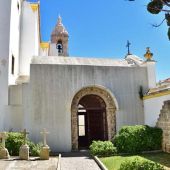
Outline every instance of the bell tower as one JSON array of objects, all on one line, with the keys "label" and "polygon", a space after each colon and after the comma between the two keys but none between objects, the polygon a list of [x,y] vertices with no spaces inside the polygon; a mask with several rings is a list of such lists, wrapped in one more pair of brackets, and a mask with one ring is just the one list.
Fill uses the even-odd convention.
[{"label": "bell tower", "polygon": [[68,42],[69,36],[67,31],[62,23],[62,19],[59,15],[58,20],[56,26],[51,35],[51,39],[50,50],[49,55],[52,56],[66,56],[70,55],[68,53]]}]

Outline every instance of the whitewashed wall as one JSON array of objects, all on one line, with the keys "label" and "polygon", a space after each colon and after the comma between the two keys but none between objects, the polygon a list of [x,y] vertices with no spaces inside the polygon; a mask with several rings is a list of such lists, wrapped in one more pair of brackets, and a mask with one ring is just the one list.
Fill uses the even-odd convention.
[{"label": "whitewashed wall", "polygon": [[51,148],[56,151],[71,151],[71,105],[72,99],[77,91],[86,86],[96,85],[100,85],[110,89],[115,96],[118,102],[120,110],[117,113],[117,130],[121,129],[121,126],[125,125],[144,124],[144,118],[143,101],[139,97],[139,87],[142,85],[146,90],[148,86],[147,81],[147,71],[145,67],[113,67],[101,66],[57,65],[50,65],[46,64],[42,65],[36,64],[31,66],[31,77],[30,82],[27,86],[26,83],[23,88],[23,106],[25,120],[24,124],[30,132],[30,136],[33,140],[37,142],[41,141],[41,136],[39,132],[44,128],[47,128],[50,132],[48,139],[48,142]]},{"label": "whitewashed wall", "polygon": [[155,126],[160,113],[161,108],[162,110],[163,103],[164,101],[169,100],[170,100],[170,94],[168,95],[166,95],[152,98],[148,99],[145,99],[144,102],[144,106],[145,120],[145,124],[149,125],[150,126]]},{"label": "whitewashed wall", "polygon": [[49,49],[47,48],[40,48],[39,51],[39,55],[42,56],[48,56],[49,54]]},{"label": "whitewashed wall", "polygon": [[37,55],[39,55],[39,45],[40,41],[39,28],[39,17],[38,10],[34,11],[33,11],[29,2],[25,1],[24,0],[22,7],[21,27],[21,31],[20,50],[20,75],[29,75],[30,73],[30,65],[32,56]]},{"label": "whitewashed wall", "polygon": [[49,54],[49,56],[58,56],[58,49],[56,48],[56,44],[52,43],[50,43]]},{"label": "whitewashed wall", "polygon": [[[11,10],[11,17],[10,34],[10,40],[9,61],[9,85],[15,84],[15,82],[18,76],[19,72],[19,54],[20,32],[20,26],[21,8],[21,4],[22,6],[21,0],[14,0],[12,1]],[[12,55],[13,55],[15,59],[14,66],[14,73],[13,75],[11,71],[12,63]]]},{"label": "whitewashed wall", "polygon": [[9,52],[10,26],[11,8],[11,0],[0,0],[0,89],[1,87],[0,94],[0,129],[3,129],[3,123],[4,125],[3,119],[4,109],[4,105],[7,105],[8,103],[8,64]]},{"label": "whitewashed wall", "polygon": [[155,63],[157,62],[154,61],[147,61],[146,63],[148,75],[148,83],[149,89],[157,87],[156,86],[156,71],[155,67],[156,67]]},{"label": "whitewashed wall", "polygon": [[4,122],[4,129],[7,131],[11,130],[16,131],[20,131],[24,129],[24,119],[22,103],[23,93],[23,85],[13,85],[9,86],[9,105],[4,107],[4,110],[5,114],[3,122]]}]

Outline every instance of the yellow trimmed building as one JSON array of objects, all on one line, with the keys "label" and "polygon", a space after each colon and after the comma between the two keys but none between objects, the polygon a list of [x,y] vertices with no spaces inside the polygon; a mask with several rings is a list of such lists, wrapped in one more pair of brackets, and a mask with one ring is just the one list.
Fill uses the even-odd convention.
[{"label": "yellow trimmed building", "polygon": [[147,94],[143,97],[144,103],[145,123],[146,124],[151,126],[155,126],[161,110],[164,104],[164,102],[170,100],[170,78],[167,79],[159,82],[156,87],[149,90]]}]

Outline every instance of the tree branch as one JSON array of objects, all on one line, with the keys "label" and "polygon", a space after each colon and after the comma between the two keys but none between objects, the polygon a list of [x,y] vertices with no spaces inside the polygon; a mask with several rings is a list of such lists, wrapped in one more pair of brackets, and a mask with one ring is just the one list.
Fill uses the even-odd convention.
[{"label": "tree branch", "polygon": [[161,22],[160,24],[152,24],[153,27],[157,27],[161,26],[166,19],[165,17]]}]

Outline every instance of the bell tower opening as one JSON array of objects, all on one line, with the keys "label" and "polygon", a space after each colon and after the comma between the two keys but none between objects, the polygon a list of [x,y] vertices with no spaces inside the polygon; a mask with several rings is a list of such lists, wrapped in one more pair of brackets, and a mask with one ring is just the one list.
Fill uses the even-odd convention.
[{"label": "bell tower opening", "polygon": [[68,56],[68,42],[69,36],[67,31],[64,26],[62,22],[62,19],[59,15],[57,23],[54,30],[53,31],[51,35],[50,52],[49,51],[50,56],[64,56],[64,57]]},{"label": "bell tower opening", "polygon": [[59,40],[56,46],[57,50],[58,50],[58,54],[59,56],[62,55],[63,51],[63,45],[61,40]]}]

